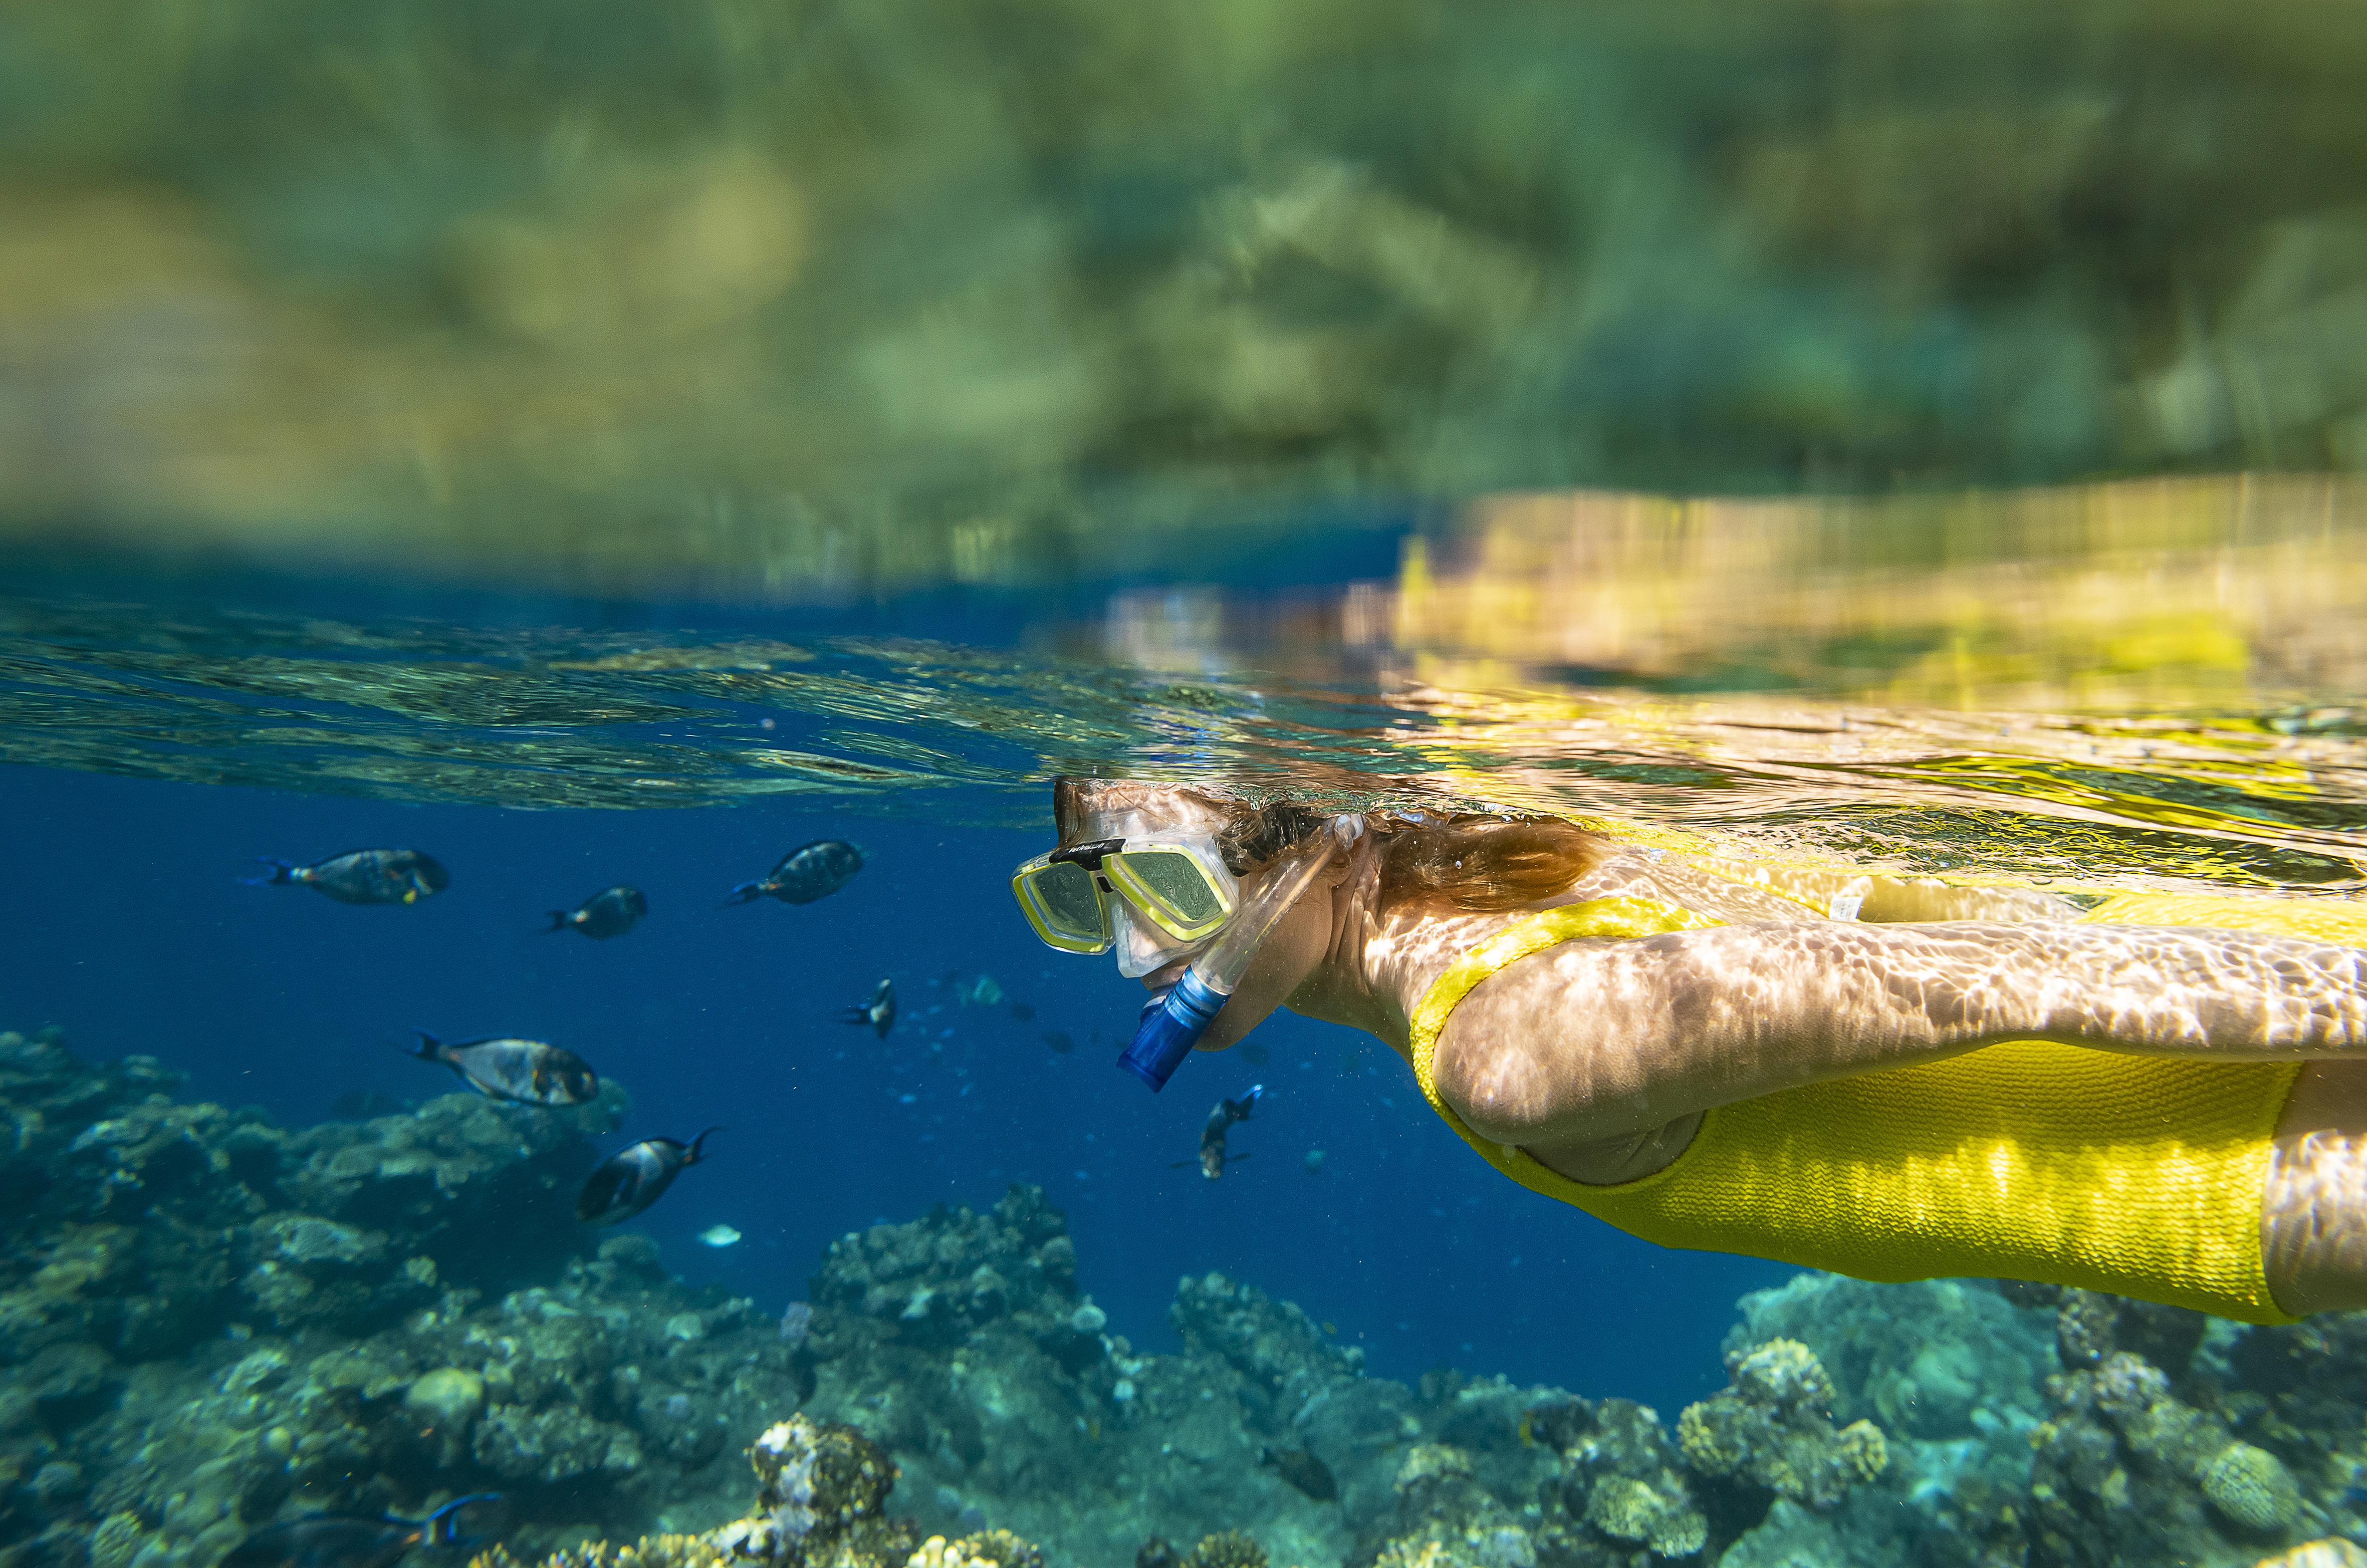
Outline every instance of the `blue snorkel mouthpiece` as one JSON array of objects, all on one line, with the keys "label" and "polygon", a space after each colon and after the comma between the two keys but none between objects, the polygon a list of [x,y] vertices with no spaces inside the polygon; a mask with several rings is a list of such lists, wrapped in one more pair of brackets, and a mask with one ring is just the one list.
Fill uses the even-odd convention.
[{"label": "blue snorkel mouthpiece", "polygon": [[1234,992],[1257,948],[1329,862],[1332,849],[1351,843],[1364,831],[1364,818],[1353,814],[1334,818],[1331,832],[1316,837],[1295,862],[1279,867],[1255,899],[1238,912],[1172,987],[1154,996],[1142,1011],[1134,1038],[1118,1060],[1118,1066],[1143,1080],[1155,1093],[1163,1088]]},{"label": "blue snorkel mouthpiece", "polygon": [[1118,1066],[1143,1080],[1154,1093],[1162,1089],[1228,1000],[1227,997],[1211,989],[1195,971],[1188,969],[1175,985],[1153,996],[1142,1011],[1134,1039],[1118,1059]]}]

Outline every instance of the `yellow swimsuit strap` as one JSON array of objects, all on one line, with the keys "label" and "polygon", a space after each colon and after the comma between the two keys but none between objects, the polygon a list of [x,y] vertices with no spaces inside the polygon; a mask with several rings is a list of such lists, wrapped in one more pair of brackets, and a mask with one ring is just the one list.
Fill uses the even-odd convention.
[{"label": "yellow swimsuit strap", "polygon": [[1478,984],[1521,959],[1565,942],[1585,938],[1631,938],[1717,926],[1725,922],[1657,901],[1618,896],[1546,909],[1518,920],[1455,961],[1435,979],[1416,1009],[1410,1024],[1412,1066],[1425,1097],[1461,1131],[1461,1122],[1441,1103],[1433,1086],[1433,1070],[1437,1041],[1456,1005]]}]

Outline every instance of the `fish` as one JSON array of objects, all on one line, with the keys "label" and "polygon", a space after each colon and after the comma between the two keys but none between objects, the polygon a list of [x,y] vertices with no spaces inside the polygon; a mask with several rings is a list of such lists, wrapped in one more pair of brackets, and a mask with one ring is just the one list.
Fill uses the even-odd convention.
[{"label": "fish", "polygon": [[1319,1174],[1325,1163],[1326,1154],[1322,1149],[1310,1147],[1304,1155],[1302,1162],[1303,1168],[1308,1175],[1312,1176]]},{"label": "fish", "polygon": [[1020,1021],[1032,1021],[1036,1015],[1036,1010],[1032,1005],[1023,1002],[1013,1002],[1010,1006],[1010,1014],[1014,1020]]},{"label": "fish", "polygon": [[1043,1033],[1044,1043],[1056,1054],[1067,1055],[1074,1049],[1075,1043],[1072,1037],[1065,1032],[1048,1031]]},{"label": "fish", "polygon": [[1277,1450],[1262,1448],[1258,1464],[1276,1471],[1280,1478],[1315,1502],[1329,1502],[1336,1500],[1338,1494],[1336,1480],[1328,1467],[1309,1451],[1302,1449]]},{"label": "fish", "polygon": [[450,881],[446,868],[430,855],[413,849],[366,849],[350,852],[304,866],[272,857],[257,857],[259,863],[270,868],[265,874],[246,879],[250,886],[296,885],[309,886],[339,902],[353,904],[410,904],[445,889]]},{"label": "fish", "polygon": [[[1224,1165],[1251,1157],[1248,1154],[1228,1157],[1226,1150],[1228,1134],[1232,1124],[1249,1120],[1263,1091],[1262,1084],[1252,1086],[1239,1100],[1220,1099],[1209,1114],[1202,1131],[1197,1162],[1205,1179],[1211,1180],[1220,1179]],[[1169,1168],[1181,1168],[1194,1162],[1178,1161]]]},{"label": "fish", "polygon": [[858,1025],[868,1024],[878,1038],[885,1039],[898,1017],[898,1004],[891,978],[883,978],[878,984],[869,1004],[844,1009],[838,1016],[842,1022]]},{"label": "fish", "polygon": [[839,890],[864,867],[864,854],[853,844],[836,839],[809,842],[786,853],[764,878],[737,886],[726,901],[726,907],[768,896],[787,904],[811,903]]},{"label": "fish", "polygon": [[572,929],[594,940],[606,940],[628,933],[649,912],[646,897],[638,888],[621,885],[609,887],[586,898],[572,910],[549,910],[549,932]]},{"label": "fish", "polygon": [[701,1132],[688,1145],[665,1136],[644,1139],[613,1155],[592,1172],[578,1196],[577,1214],[583,1223],[606,1225],[620,1223],[643,1212],[662,1197],[684,1168],[701,1162],[704,1140],[720,1128],[711,1127]]},{"label": "fish", "polygon": [[467,1506],[501,1500],[500,1493],[477,1493],[456,1498],[416,1522],[391,1516],[377,1518],[326,1515],[316,1515],[266,1527],[247,1536],[221,1560],[222,1568],[388,1568],[413,1547],[447,1547],[457,1540],[457,1512]]},{"label": "fish", "polygon": [[449,1044],[424,1031],[416,1031],[421,1044],[411,1054],[418,1059],[448,1066],[475,1090],[493,1100],[549,1107],[583,1104],[596,1097],[600,1084],[594,1070],[575,1054],[543,1042],[510,1037],[496,1037]]},{"label": "fish", "polygon": [[698,1234],[696,1239],[704,1245],[715,1248],[729,1247],[742,1239],[742,1233],[727,1224],[718,1224]]}]

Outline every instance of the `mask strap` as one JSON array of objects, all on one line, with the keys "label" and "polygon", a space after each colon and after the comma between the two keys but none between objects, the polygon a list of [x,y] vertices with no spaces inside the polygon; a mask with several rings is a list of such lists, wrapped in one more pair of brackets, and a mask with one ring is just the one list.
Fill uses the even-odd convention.
[{"label": "mask strap", "polygon": [[1092,841],[1052,852],[1046,858],[1053,863],[1071,863],[1096,874],[1101,872],[1104,857],[1122,849],[1126,841],[1122,837]]}]

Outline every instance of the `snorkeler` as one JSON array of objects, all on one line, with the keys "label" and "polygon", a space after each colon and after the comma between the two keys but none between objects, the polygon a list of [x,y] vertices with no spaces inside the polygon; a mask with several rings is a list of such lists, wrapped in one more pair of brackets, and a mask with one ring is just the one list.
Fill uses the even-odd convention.
[{"label": "snorkeler", "polygon": [[[2046,895],[1663,854],[1559,819],[1390,813],[1335,819],[1287,803],[1257,807],[1217,788],[1064,779],[1054,787],[1060,849],[1021,866],[1013,886],[1039,936],[1065,952],[1108,952],[1155,992],[1127,1066],[1156,1085],[1189,1050],[1229,1047],[1278,1006],[1374,1033],[1404,1056],[1432,1107],[1481,1156],[1517,1181],[1663,1246],[1737,1252],[1881,1280],[1987,1275],[2084,1287],[2264,1323],[2367,1303],[2367,908],[2347,903],[2122,893],[2086,913]],[[1252,952],[1217,963],[1246,923],[1260,927]]]}]

